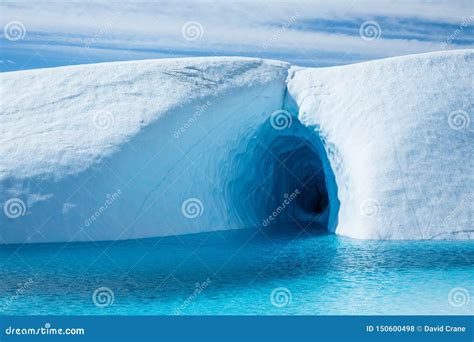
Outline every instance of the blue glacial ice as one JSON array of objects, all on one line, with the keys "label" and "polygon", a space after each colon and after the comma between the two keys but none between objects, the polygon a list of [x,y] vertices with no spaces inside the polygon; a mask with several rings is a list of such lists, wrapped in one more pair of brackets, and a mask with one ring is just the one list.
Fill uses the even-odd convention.
[{"label": "blue glacial ice", "polygon": [[0,136],[0,243],[20,243],[131,239],[243,228],[290,224],[299,229],[317,226],[337,234],[366,239],[472,239],[474,235],[473,212],[474,180],[472,155],[474,140],[470,116],[473,110],[473,50],[459,50],[400,57],[332,68],[299,68],[283,62],[248,58],[194,58],[107,63],[5,73],[0,75],[2,93]]}]

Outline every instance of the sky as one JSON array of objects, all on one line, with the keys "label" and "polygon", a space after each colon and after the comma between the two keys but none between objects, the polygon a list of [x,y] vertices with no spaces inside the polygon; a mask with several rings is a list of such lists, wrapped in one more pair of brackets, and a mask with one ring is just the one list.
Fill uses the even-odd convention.
[{"label": "sky", "polygon": [[438,1],[434,0],[392,1],[383,0],[375,1],[219,1],[212,0],[194,1],[44,1],[1,1],[0,6],[0,23],[2,30],[0,41],[0,72],[112,61],[181,57],[210,56],[247,56],[283,60],[298,65],[319,67],[348,64],[394,56],[442,50],[472,48],[474,41],[474,0]]}]

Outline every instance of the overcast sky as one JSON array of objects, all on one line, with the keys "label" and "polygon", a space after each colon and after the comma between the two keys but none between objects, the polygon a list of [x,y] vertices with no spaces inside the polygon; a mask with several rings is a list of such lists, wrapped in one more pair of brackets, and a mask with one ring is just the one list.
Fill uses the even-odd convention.
[{"label": "overcast sky", "polygon": [[284,60],[300,65],[325,66],[345,64],[393,56],[448,49],[472,48],[474,40],[474,1],[420,1],[270,1],[190,1],[146,2],[126,1],[60,1],[29,1],[1,2],[0,7],[0,23],[2,27],[0,71],[6,71],[121,60],[192,56],[211,56],[226,55],[253,56]]}]

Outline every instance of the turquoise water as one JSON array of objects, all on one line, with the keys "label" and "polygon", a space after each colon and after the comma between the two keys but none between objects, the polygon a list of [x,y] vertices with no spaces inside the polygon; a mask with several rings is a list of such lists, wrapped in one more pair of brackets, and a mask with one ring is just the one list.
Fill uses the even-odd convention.
[{"label": "turquoise water", "polygon": [[[55,314],[59,315],[108,314],[220,314],[423,314],[473,314],[474,272],[474,243],[467,241],[362,241],[314,232],[272,228],[264,231],[249,230],[206,233],[175,237],[117,242],[0,246],[0,308],[3,314]],[[93,298],[94,290],[105,287],[110,289],[109,298]],[[449,298],[450,291],[456,288],[464,288],[463,298]]]}]

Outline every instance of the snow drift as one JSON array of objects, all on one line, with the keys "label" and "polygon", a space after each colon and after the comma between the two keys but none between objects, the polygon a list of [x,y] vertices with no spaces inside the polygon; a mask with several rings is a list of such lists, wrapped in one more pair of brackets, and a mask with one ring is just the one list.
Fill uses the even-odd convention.
[{"label": "snow drift", "polygon": [[474,140],[469,116],[472,111],[473,51],[453,51],[396,58],[332,68],[297,68],[282,62],[245,58],[202,58],[109,63],[7,73],[0,75],[2,91],[0,142],[0,203],[4,211],[0,217],[0,243],[112,240],[194,233],[205,231],[290,224],[298,230],[318,226],[340,234],[358,238],[393,239],[468,238],[474,237],[472,213],[473,179],[472,147]]}]

